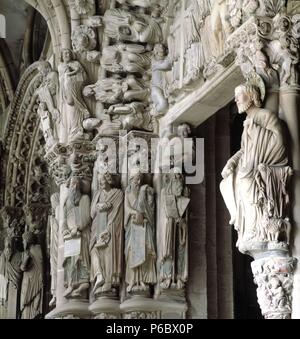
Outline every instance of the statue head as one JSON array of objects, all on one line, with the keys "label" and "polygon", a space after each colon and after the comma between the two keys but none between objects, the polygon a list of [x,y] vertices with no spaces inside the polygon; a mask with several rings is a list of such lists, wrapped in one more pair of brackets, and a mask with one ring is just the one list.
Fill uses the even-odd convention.
[{"label": "statue head", "polygon": [[184,123],[180,125],[179,125],[177,129],[177,133],[180,138],[188,138],[191,134],[191,128],[189,124],[185,123]]},{"label": "statue head", "polygon": [[245,84],[237,87],[235,91],[235,100],[237,104],[238,108],[240,114],[245,112],[251,108],[252,106],[259,107],[259,109],[262,105],[260,89],[257,87],[253,85],[249,84]]},{"label": "statue head", "polygon": [[166,50],[165,46],[161,43],[156,43],[158,44],[155,44],[153,51],[155,58],[164,59],[166,55]]},{"label": "statue head", "polygon": [[26,232],[22,235],[23,243],[24,250],[28,250],[29,249],[31,245],[35,244],[36,240],[36,238],[34,234],[35,233],[33,233],[29,231],[27,232]]},{"label": "statue head", "polygon": [[135,174],[130,178],[130,185],[133,187],[137,188],[141,187],[143,180],[143,174],[139,172]]},{"label": "statue head", "polygon": [[44,102],[40,102],[39,106],[39,110],[46,111],[47,109],[47,104]]},{"label": "statue head", "polygon": [[40,63],[39,61],[38,69],[39,73],[44,77],[48,75],[51,72],[52,68],[51,64],[47,61],[41,61]]},{"label": "statue head", "polygon": [[69,62],[73,60],[74,58],[74,56],[72,50],[71,50],[67,48],[66,48],[62,50],[61,55],[61,61],[64,62],[68,63]]},{"label": "statue head", "polygon": [[98,178],[99,178],[99,183],[100,189],[106,189],[112,187],[113,183],[113,178],[111,174],[109,173],[105,173],[107,174],[100,174]]},{"label": "statue head", "polygon": [[137,20],[137,21],[134,22],[133,25],[134,30],[139,33],[143,32],[145,30],[146,26],[143,22]]}]

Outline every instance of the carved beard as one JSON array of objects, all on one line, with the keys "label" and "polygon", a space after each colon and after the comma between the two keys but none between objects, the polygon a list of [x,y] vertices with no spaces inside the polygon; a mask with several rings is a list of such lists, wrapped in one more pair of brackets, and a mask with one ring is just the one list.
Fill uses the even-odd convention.
[{"label": "carved beard", "polygon": [[79,206],[80,200],[82,195],[81,194],[80,190],[76,187],[75,188],[71,188],[69,192],[69,198],[71,202],[74,206]]},{"label": "carved beard", "polygon": [[181,179],[173,179],[171,182],[171,194],[175,195],[176,197],[180,197],[182,195],[183,189],[183,184]]},{"label": "carved beard", "polygon": [[248,103],[240,104],[237,105],[239,114],[246,113],[248,109],[250,109],[252,106],[253,104],[251,99]]}]

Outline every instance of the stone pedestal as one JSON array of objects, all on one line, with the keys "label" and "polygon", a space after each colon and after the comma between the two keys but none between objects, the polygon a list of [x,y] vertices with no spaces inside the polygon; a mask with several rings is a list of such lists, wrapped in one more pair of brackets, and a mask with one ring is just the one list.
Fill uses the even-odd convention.
[{"label": "stone pedestal", "polygon": [[160,317],[160,303],[152,299],[143,297],[144,296],[135,296],[123,302],[120,307],[123,315],[123,318],[128,319],[159,319]]},{"label": "stone pedestal", "polygon": [[188,306],[186,300],[185,292],[183,291],[170,289],[162,292],[159,296],[155,296],[158,303],[161,314],[161,319],[186,319],[186,315],[188,310]]},{"label": "stone pedestal", "polygon": [[113,300],[109,298],[103,297],[95,301],[89,308],[90,311],[93,315],[94,319],[121,319],[120,302],[117,300]]},{"label": "stone pedestal", "polygon": [[78,300],[78,301],[73,300],[58,306],[51,312],[46,316],[46,319],[90,319],[92,316],[90,311],[89,310],[89,302],[85,300],[83,301]]}]

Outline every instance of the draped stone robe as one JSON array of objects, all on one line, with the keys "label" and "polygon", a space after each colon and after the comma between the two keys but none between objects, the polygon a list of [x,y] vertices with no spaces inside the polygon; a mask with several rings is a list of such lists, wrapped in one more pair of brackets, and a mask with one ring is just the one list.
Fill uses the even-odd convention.
[{"label": "draped stone robe", "polygon": [[[232,218],[232,222],[239,233],[238,245],[241,251],[247,251],[247,243],[250,241],[259,241],[266,240],[263,236],[265,230],[263,230],[264,220],[264,208],[261,202],[262,195],[268,194],[266,190],[266,185],[263,185],[262,180],[266,181],[265,175],[261,175],[265,168],[273,178],[273,183],[278,182],[284,183],[279,191],[275,193],[277,200],[286,199],[283,195],[287,181],[285,178],[288,168],[289,170],[286,150],[284,143],[282,129],[278,117],[270,111],[263,109],[258,109],[250,112],[244,124],[241,149],[230,161],[236,166],[236,170],[227,178],[221,184],[221,191]],[[269,183],[265,182],[271,191],[270,180]]]},{"label": "draped stone robe", "polygon": [[[106,284],[110,284],[113,286],[119,286],[122,273],[123,225],[124,209],[123,205],[124,197],[122,190],[118,189],[111,189],[110,191],[100,190],[96,192],[92,203],[91,212],[91,216],[93,220],[91,234],[90,250],[91,254],[91,281],[93,284],[98,275],[102,275],[103,278]],[[106,232],[110,233],[110,239],[109,243],[102,246],[98,244],[100,236]],[[101,212],[98,210],[97,205],[103,203],[111,204],[113,206],[108,212]]]},{"label": "draped stone robe", "polygon": [[[147,185],[134,189],[130,186],[126,189],[125,204],[125,229],[126,233],[125,238],[126,277],[126,283],[132,287],[136,285],[151,284],[155,284],[157,280],[156,273],[156,251],[154,242],[155,232],[155,220],[154,213],[155,209],[154,204],[154,189]],[[142,214],[144,218],[143,225],[138,225],[133,216],[137,213]]]}]

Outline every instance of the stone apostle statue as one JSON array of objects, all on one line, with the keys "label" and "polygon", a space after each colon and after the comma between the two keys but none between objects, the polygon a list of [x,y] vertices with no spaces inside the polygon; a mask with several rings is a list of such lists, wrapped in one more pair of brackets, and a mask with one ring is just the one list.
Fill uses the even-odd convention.
[{"label": "stone apostle statue", "polygon": [[69,189],[68,196],[64,204],[64,217],[63,234],[65,242],[65,259],[63,264],[65,271],[65,285],[66,289],[64,297],[69,298],[86,298],[86,292],[89,288],[90,274],[90,255],[89,251],[90,237],[90,226],[91,222],[90,215],[90,197],[84,189],[84,184],[81,178],[77,177],[72,177],[69,184]]},{"label": "stone apostle statue", "polygon": [[111,174],[99,174],[98,181],[99,186],[94,195],[91,210],[91,216],[93,220],[90,245],[91,257],[91,282],[94,286],[93,291],[95,296],[104,293],[109,292],[114,288],[119,286],[122,273],[123,223],[124,215],[123,205],[124,197],[122,190],[113,187],[113,178]]},{"label": "stone apostle statue", "polygon": [[247,83],[236,88],[235,94],[238,107],[240,113],[247,112],[247,117],[244,126],[241,149],[227,163],[222,173],[224,179],[221,184],[221,191],[231,215],[230,224],[234,225],[239,234],[238,245],[241,252],[245,253],[270,241],[277,242],[281,239],[288,243],[289,236],[288,203],[289,199],[287,185],[292,172],[288,165],[288,161],[283,134],[279,118],[269,110],[261,108],[262,104],[262,90],[253,84]]},{"label": "stone apostle statue", "polygon": [[62,59],[58,68],[59,72],[60,88],[61,111],[62,117],[62,127],[59,140],[61,142],[70,142],[85,138],[83,130],[83,121],[91,116],[82,96],[82,91],[87,75],[82,65],[76,60],[74,60],[73,52],[67,48],[62,51]]},{"label": "stone apostle statue", "polygon": [[160,220],[162,227],[162,243],[160,257],[160,285],[162,289],[169,289],[172,285],[178,289],[182,289],[187,281],[188,275],[188,240],[187,217],[187,209],[190,201],[188,188],[184,186],[184,178],[179,169],[173,168],[170,175],[166,175],[165,180],[164,187],[161,192],[161,207]]},{"label": "stone apostle statue", "polygon": [[51,276],[51,290],[52,298],[49,304],[50,307],[55,306],[56,302],[56,297],[57,275],[57,270],[58,248],[59,225],[59,206],[60,202],[59,193],[54,193],[51,197],[51,214],[49,218],[50,228],[50,254]]},{"label": "stone apostle statue", "polygon": [[[0,275],[1,279],[0,286],[1,293],[0,297],[6,309],[5,313],[7,319],[16,319],[18,316],[18,312],[17,308],[19,296],[19,291],[21,286],[22,278],[22,272],[21,268],[22,258],[22,253],[17,249],[15,237],[9,236],[5,239],[5,245],[3,253],[0,256]],[[6,303],[9,299],[9,302],[6,306]]]},{"label": "stone apostle statue", "polygon": [[22,255],[22,260],[21,269],[24,273],[23,274],[22,286],[21,291],[21,319],[32,319],[41,318],[43,314],[43,257],[41,247],[38,243],[37,239],[35,234],[31,232],[25,232],[22,237],[23,241],[24,251]]},{"label": "stone apostle statue", "polygon": [[142,174],[135,174],[131,179],[125,195],[125,229],[126,233],[125,238],[126,277],[127,288],[127,292],[138,291],[147,291],[147,285],[151,285],[157,283],[156,268],[155,230],[155,209],[154,192],[153,188],[148,185],[143,185],[143,178]]}]

